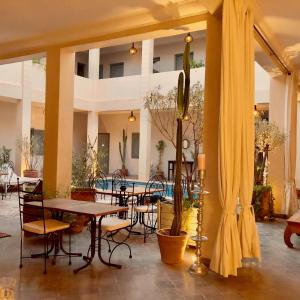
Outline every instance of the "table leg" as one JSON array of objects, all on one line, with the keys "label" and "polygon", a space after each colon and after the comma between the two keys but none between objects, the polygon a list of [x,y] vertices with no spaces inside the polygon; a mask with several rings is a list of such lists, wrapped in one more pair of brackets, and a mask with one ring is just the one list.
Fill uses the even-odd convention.
[{"label": "table leg", "polygon": [[98,248],[98,256],[100,261],[104,264],[108,266],[109,266],[115,267],[119,269],[123,266],[117,264],[113,264],[104,260],[101,253],[101,245],[102,237],[101,239],[102,234],[101,225],[102,220],[104,217],[105,216],[101,216],[99,220],[98,229],[98,241],[99,239]]},{"label": "table leg", "polygon": [[284,241],[286,245],[290,248],[293,248],[293,244],[291,243],[290,238],[293,232],[291,230],[288,224],[287,226],[284,233]]},{"label": "table leg", "polygon": [[96,218],[92,217],[91,220],[91,230],[90,228],[91,236],[91,246],[90,244],[91,255],[89,256],[84,256],[83,258],[86,262],[86,264],[81,267],[74,270],[74,273],[78,273],[81,270],[85,268],[91,264],[93,259],[95,255],[96,247]]}]

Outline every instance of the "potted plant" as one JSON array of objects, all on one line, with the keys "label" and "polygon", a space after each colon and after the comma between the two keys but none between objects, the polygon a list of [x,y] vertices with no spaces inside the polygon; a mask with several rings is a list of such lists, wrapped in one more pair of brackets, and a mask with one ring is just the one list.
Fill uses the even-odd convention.
[{"label": "potted plant", "polygon": [[177,109],[176,114],[177,118],[176,141],[176,165],[175,174],[174,197],[174,216],[171,228],[159,229],[157,232],[158,241],[161,255],[161,259],[164,263],[173,264],[180,263],[183,259],[184,254],[188,238],[188,234],[182,230],[183,193],[182,186],[182,131],[182,124],[183,120],[188,114],[189,101],[190,83],[190,64],[189,60],[190,52],[190,47],[189,43],[186,43],[184,54],[183,63],[184,75],[181,71],[178,78],[177,99]]},{"label": "potted plant", "polygon": [[[93,145],[88,137],[88,143],[87,148],[77,153],[73,153],[72,166],[72,176],[71,199],[77,200],[95,202],[96,200],[95,178],[98,170],[100,170],[99,161],[99,152],[95,150],[95,145],[98,139],[95,139]],[[81,232],[87,224],[89,220],[86,216],[82,215],[76,215],[76,219],[71,222],[71,228],[73,232]]]},{"label": "potted plant", "polygon": [[24,158],[26,170],[23,170],[23,176],[26,177],[37,178],[38,176],[38,153],[40,152],[40,148],[41,146],[39,140],[36,136],[31,136],[30,138],[26,136],[20,141],[19,145],[20,151],[21,151]]},{"label": "potted plant", "polygon": [[127,140],[127,135],[125,129],[123,129],[122,134],[122,142],[119,142],[119,151],[122,163],[122,169],[121,169],[124,176],[128,176],[128,169],[127,169],[125,164],[126,160],[126,156]]},{"label": "potted plant", "polygon": [[158,178],[164,179],[165,178],[164,173],[161,169],[162,160],[162,156],[165,148],[166,146],[165,142],[163,140],[159,140],[157,144],[156,143],[156,148],[158,152],[159,157],[158,162],[156,169],[155,176]]},{"label": "potted plant", "polygon": [[10,154],[12,150],[13,149],[6,148],[5,146],[2,146],[1,150],[0,148],[0,169],[2,165],[9,164],[11,162],[10,158]]},{"label": "potted plant", "polygon": [[273,205],[274,201],[272,193],[272,186],[268,184],[268,172],[269,160],[268,162],[269,153],[283,144],[286,138],[285,134],[281,133],[278,127],[275,123],[271,123],[258,117],[255,123],[255,156],[254,185],[253,195],[252,200],[252,204],[254,208],[255,214],[257,220],[264,219],[266,216],[271,218],[273,213]]}]

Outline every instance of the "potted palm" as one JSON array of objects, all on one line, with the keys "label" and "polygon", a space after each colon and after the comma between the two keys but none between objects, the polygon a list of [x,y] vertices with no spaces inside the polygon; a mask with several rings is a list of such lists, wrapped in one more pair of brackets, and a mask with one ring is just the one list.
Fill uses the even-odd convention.
[{"label": "potted palm", "polygon": [[252,201],[256,218],[258,220],[264,219],[266,217],[272,217],[273,211],[273,203],[274,201],[272,191],[272,186],[268,182],[268,170],[269,162],[268,158],[270,152],[274,150],[283,144],[286,138],[285,134],[281,133],[278,127],[275,123],[271,123],[266,120],[257,117],[255,125],[255,166],[254,175],[255,179],[254,186]]},{"label": "potted palm", "polygon": [[182,134],[182,123],[185,117],[188,113],[190,85],[190,64],[189,60],[190,54],[190,47],[189,43],[186,42],[184,54],[183,63],[184,75],[181,71],[178,78],[177,99],[177,118],[176,141],[176,165],[175,174],[174,197],[174,216],[171,228],[166,228],[158,230],[157,233],[158,241],[161,255],[161,259],[164,263],[173,264],[180,263],[183,259],[184,254],[188,238],[188,234],[181,230],[182,226],[183,197],[182,182]]},{"label": "potted palm", "polygon": [[120,156],[122,163],[122,169],[121,169],[124,176],[128,176],[128,169],[126,167],[126,163],[125,165],[126,160],[126,156],[127,140],[127,135],[125,129],[123,129],[122,134],[122,142],[123,143],[119,142],[119,150]]},{"label": "potted palm", "polygon": [[38,153],[40,152],[40,148],[41,146],[37,137],[33,136],[29,137],[25,136],[19,143],[19,148],[23,155],[26,169],[22,171],[24,177],[37,178],[38,176]]}]

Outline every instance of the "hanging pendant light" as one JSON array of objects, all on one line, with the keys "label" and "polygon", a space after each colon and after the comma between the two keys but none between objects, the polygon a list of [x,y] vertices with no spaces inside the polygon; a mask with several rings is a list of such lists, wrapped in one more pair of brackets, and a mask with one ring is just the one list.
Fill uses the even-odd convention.
[{"label": "hanging pendant light", "polygon": [[131,122],[132,122],[136,121],[136,117],[133,115],[133,111],[131,111],[129,118],[128,116],[128,121]]},{"label": "hanging pendant light", "polygon": [[130,49],[129,50],[130,55],[135,55],[138,51],[138,50],[134,45],[134,43],[132,43],[132,45]]},{"label": "hanging pendant light", "polygon": [[185,37],[184,40],[186,43],[191,43],[193,40],[193,38],[189,32]]}]

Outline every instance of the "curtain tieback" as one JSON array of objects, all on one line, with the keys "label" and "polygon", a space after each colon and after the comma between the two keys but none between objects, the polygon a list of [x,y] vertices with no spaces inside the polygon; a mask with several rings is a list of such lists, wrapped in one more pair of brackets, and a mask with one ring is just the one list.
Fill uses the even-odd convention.
[{"label": "curtain tieback", "polygon": [[248,210],[249,209],[250,210],[252,214],[254,214],[254,210],[253,205],[244,205],[246,206],[241,206],[241,210]]}]

